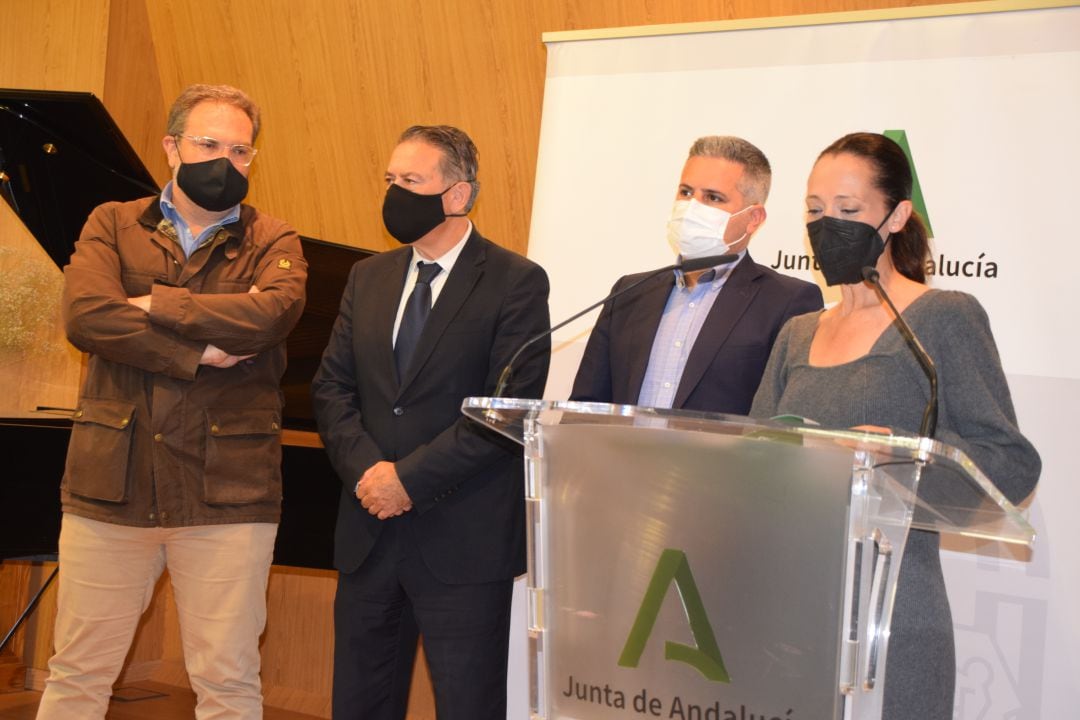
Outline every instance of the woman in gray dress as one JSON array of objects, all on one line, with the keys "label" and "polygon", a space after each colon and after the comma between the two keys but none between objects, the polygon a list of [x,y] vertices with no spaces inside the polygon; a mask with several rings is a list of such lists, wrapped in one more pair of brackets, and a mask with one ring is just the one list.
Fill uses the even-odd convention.
[{"label": "woman in gray dress", "polygon": [[[817,262],[829,285],[840,285],[842,299],[830,309],[792,318],[778,336],[750,414],[761,419],[785,413],[810,418],[828,427],[864,429],[877,432],[917,435],[929,396],[929,380],[895,326],[893,313],[863,276],[862,267],[875,267],[881,283],[936,365],[939,385],[938,420],[935,438],[963,450],[1011,502],[1018,503],[1032,492],[1042,467],[1035,448],[1021,435],[986,313],[975,298],[964,293],[929,289],[925,283],[925,264],[929,251],[926,230],[911,204],[912,176],[906,156],[897,144],[882,135],[858,132],[837,140],[819,155],[807,183],[807,229]],[[900,570],[887,659],[883,718],[889,719],[947,720],[952,717],[956,668],[951,616],[939,558],[939,539],[936,533],[914,530],[909,535]]]}]

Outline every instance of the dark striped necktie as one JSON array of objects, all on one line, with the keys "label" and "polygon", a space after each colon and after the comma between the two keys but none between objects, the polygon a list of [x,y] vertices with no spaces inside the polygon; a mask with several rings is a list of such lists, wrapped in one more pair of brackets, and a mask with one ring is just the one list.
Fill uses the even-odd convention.
[{"label": "dark striped necktie", "polygon": [[424,326],[430,313],[432,304],[431,282],[443,269],[436,263],[425,263],[421,261],[418,265],[418,276],[414,289],[407,300],[394,349],[395,360],[399,381],[403,378],[418,344]]}]

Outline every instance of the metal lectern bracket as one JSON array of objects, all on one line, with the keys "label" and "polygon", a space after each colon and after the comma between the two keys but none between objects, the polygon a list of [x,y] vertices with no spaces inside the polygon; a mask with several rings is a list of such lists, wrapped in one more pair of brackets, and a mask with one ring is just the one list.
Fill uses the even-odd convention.
[{"label": "metal lectern bracket", "polygon": [[891,541],[876,527],[872,532],[870,538],[873,543],[873,552],[870,600],[871,616],[868,631],[868,647],[863,685],[864,690],[873,690],[876,684],[880,650],[884,640],[883,624],[885,603],[885,590],[891,567],[893,553]]}]

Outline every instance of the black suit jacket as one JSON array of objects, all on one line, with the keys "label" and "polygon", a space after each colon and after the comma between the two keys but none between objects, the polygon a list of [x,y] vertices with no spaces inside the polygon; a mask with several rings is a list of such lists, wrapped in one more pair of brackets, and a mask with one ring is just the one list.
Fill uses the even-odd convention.
[{"label": "black suit jacket", "polygon": [[[413,505],[411,522],[426,566],[444,583],[474,583],[508,579],[524,571],[524,516],[522,451],[518,445],[461,415],[464,397],[492,395],[501,370],[520,344],[549,327],[547,275],[540,266],[483,238],[473,230],[434,304],[409,368],[399,383],[394,366],[392,332],[412,250],[407,246],[359,262],[352,268],[332,334],[311,388],[320,435],[343,485],[335,537],[335,567],[352,573],[367,557],[384,523],[368,513],[354,496],[355,485],[363,472],[380,460],[392,461]],[[537,398],[543,394],[550,356],[550,342],[539,342],[517,360],[507,396]]]},{"label": "black suit jacket", "polygon": [[[749,411],[776,336],[789,317],[823,308],[822,292],[816,285],[784,275],[755,263],[748,254],[735,266],[715,301],[690,352],[673,404],[674,408],[746,415]],[[572,389],[572,400],[637,405],[656,333],[674,283],[674,273],[661,275],[605,305],[590,336]],[[622,277],[615,285],[613,291],[640,279],[641,274]]]}]

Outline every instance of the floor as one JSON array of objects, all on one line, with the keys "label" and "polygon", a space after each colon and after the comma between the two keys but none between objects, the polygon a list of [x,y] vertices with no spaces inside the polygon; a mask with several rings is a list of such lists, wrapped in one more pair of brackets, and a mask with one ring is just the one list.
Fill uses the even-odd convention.
[{"label": "floor", "polygon": [[[191,690],[143,680],[131,688],[117,689],[105,720],[189,720],[193,717],[195,697]],[[33,691],[0,693],[0,720],[34,720],[41,693]],[[315,716],[268,707],[264,709],[264,720],[314,720]],[[119,695],[127,696],[127,701],[118,700]]]}]

